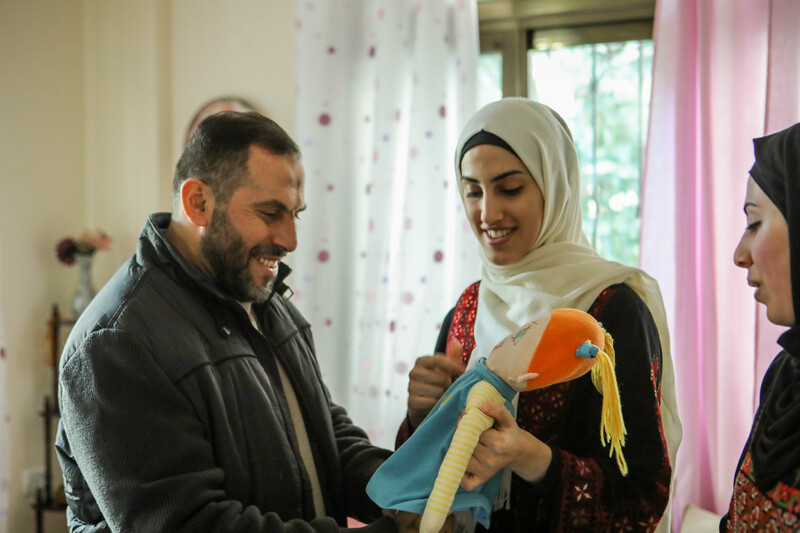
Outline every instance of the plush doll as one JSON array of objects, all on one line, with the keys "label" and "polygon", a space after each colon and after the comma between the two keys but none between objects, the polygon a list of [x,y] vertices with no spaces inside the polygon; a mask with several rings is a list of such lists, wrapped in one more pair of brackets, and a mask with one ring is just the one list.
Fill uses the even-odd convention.
[{"label": "plush doll", "polygon": [[628,473],[622,450],[625,435],[614,368],[613,339],[590,314],[574,309],[557,309],[521,327],[495,346],[487,358],[480,358],[475,366],[456,380],[412,435],[378,470],[368,484],[367,493],[380,507],[423,514],[419,533],[438,533],[450,511],[470,510],[474,519],[488,529],[490,513],[502,479],[502,471],[474,490],[468,492],[459,486],[481,434],[493,426],[494,420],[478,408],[485,402],[503,402],[514,416],[515,410],[513,400],[519,392],[541,388],[578,378],[591,370],[593,383],[603,397],[600,439],[604,446],[610,444],[609,456],[613,454],[623,475]]}]

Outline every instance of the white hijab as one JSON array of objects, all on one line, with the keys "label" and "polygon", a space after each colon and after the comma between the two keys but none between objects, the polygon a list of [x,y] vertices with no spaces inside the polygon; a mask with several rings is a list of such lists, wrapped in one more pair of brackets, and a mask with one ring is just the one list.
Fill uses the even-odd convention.
[{"label": "white hijab", "polygon": [[[602,291],[613,284],[625,283],[640,296],[650,311],[658,330],[662,351],[662,423],[673,468],[682,430],[678,415],[665,309],[657,282],[642,270],[604,259],[593,249],[583,233],[580,206],[580,178],[577,157],[569,128],[561,117],[549,107],[525,98],[506,98],[487,105],[474,114],[462,130],[455,157],[456,174],[460,191],[462,149],[472,136],[482,130],[495,135],[507,143],[532,174],[544,197],[544,212],[541,232],[528,253],[518,262],[502,266],[492,264],[479,245],[482,272],[475,328],[476,355],[486,356],[501,339],[536,317],[557,308],[574,308],[587,311]],[[658,530],[668,531],[669,519],[662,521]]]}]

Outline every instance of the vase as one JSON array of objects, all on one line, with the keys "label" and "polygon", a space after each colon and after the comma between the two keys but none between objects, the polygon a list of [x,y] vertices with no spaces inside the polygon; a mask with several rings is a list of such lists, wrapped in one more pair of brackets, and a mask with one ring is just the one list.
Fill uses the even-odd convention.
[{"label": "vase", "polygon": [[96,293],[91,278],[91,269],[93,256],[90,254],[78,254],[74,255],[76,263],[79,268],[79,278],[77,286],[73,296],[72,305],[74,316],[77,319],[90,303]]}]

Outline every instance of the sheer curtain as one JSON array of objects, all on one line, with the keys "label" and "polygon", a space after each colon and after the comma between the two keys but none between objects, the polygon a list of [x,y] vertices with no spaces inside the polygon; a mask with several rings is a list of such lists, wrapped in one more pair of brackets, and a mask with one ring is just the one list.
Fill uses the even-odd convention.
[{"label": "sheer curtain", "polygon": [[752,139],[798,121],[798,68],[800,4],[793,0],[754,2],[747,0],[663,0],[657,3],[654,36],[655,51],[650,126],[643,194],[641,265],[659,280],[668,310],[684,436],[677,460],[674,510],[678,524],[684,507],[691,503],[720,514],[727,511],[736,464],[752,423],[760,382],[767,364],[778,351],[775,341],[780,331],[770,325],[756,306],[744,272],[733,265],[732,255],[745,224],[742,208],[748,171],[753,161]]},{"label": "sheer curtain", "polygon": [[417,356],[431,353],[442,320],[463,289],[480,275],[475,245],[457,196],[452,163],[459,127],[475,111],[476,71],[478,52],[477,9],[474,0],[329,0],[297,3],[297,81],[298,101],[296,138],[303,152],[308,211],[301,214],[298,231],[299,245],[293,260],[294,273],[290,279],[295,302],[312,324],[321,369],[336,402],[346,406],[354,422],[366,429],[375,443],[393,448],[395,432],[404,417],[409,372]]}]

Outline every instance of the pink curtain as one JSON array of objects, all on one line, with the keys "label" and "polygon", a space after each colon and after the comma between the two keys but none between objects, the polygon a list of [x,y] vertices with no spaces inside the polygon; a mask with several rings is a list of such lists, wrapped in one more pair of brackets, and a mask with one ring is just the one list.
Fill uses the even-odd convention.
[{"label": "pink curtain", "polygon": [[10,417],[8,411],[7,363],[4,332],[2,320],[2,312],[0,312],[0,533],[6,533],[8,525],[8,516],[11,482],[9,478],[9,449]]},{"label": "pink curtain", "polygon": [[798,121],[798,56],[800,52],[800,2],[793,0],[754,1],[746,0],[662,0],[657,3],[654,34],[655,52],[649,135],[642,200],[641,265],[659,281],[667,306],[681,417],[684,434],[675,469],[676,482],[673,504],[676,528],[688,503],[722,514],[727,511],[735,468],[750,429],[763,371],[779,349],[775,342],[780,331],[771,326],[756,307],[744,272],[732,264],[732,255],[745,224],[742,210],[747,174],[753,160],[752,139]]}]

